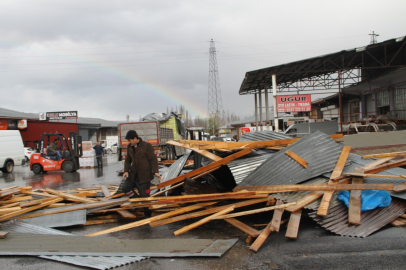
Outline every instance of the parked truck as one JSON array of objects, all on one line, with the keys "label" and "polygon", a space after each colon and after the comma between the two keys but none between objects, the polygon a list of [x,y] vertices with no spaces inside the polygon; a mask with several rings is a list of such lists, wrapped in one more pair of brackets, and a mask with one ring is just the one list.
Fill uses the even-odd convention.
[{"label": "parked truck", "polygon": [[129,130],[135,130],[140,138],[144,141],[150,143],[153,147],[158,158],[161,159],[174,160],[177,156],[181,156],[185,154],[185,149],[180,147],[176,147],[171,145],[167,145],[166,142],[170,140],[174,140],[174,132],[178,131],[173,129],[160,127],[159,122],[157,121],[146,121],[142,122],[122,123],[118,125],[118,160],[123,162],[126,157],[128,142],[125,138],[126,134]]}]

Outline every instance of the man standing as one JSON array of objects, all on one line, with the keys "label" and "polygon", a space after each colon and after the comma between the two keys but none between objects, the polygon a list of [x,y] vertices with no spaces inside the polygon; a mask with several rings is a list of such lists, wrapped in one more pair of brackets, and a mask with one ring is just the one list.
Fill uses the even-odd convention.
[{"label": "man standing", "polygon": [[104,151],[102,146],[98,144],[100,143],[98,142],[95,143],[97,144],[93,147],[96,153],[96,155],[97,163],[98,167],[103,167],[102,158],[103,155],[104,157]]},{"label": "man standing", "polygon": [[[127,156],[125,160],[123,179],[125,180],[122,187],[122,191],[130,198],[141,197],[149,197],[150,193],[150,182],[154,179],[154,175],[158,177],[159,181],[161,181],[161,177],[159,173],[158,165],[158,161],[153,148],[151,144],[143,141],[133,129],[127,132],[125,139],[127,139],[129,143],[127,149]],[[147,207],[145,210],[145,216],[150,218],[151,213]],[[134,191],[135,187],[138,191],[139,195]]]}]

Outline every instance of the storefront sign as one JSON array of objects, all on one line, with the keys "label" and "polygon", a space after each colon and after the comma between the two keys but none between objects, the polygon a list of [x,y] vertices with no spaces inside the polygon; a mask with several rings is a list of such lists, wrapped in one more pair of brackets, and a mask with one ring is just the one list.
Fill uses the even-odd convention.
[{"label": "storefront sign", "polygon": [[76,111],[64,111],[62,112],[52,112],[40,113],[39,116],[39,120],[55,120],[72,119],[77,119],[78,117],[78,112]]},{"label": "storefront sign", "polygon": [[26,129],[27,127],[27,120],[23,119],[24,120],[20,120],[18,123],[18,129]]},{"label": "storefront sign", "polygon": [[277,112],[304,112],[311,111],[311,95],[285,95],[281,96],[277,96]]}]

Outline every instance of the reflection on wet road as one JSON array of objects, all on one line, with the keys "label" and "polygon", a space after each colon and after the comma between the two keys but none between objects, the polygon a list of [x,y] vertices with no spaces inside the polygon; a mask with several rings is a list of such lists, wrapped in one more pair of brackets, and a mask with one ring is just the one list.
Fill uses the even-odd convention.
[{"label": "reflection on wet road", "polygon": [[63,190],[82,187],[90,187],[105,184],[109,184],[118,185],[121,181],[122,177],[117,174],[117,170],[121,170],[123,167],[122,163],[117,161],[117,157],[114,153],[106,156],[103,161],[104,165],[102,168],[83,168],[74,173],[66,173],[62,171],[53,171],[43,174],[43,173],[36,175],[30,169],[28,165],[15,167],[13,172],[10,174],[4,174],[0,172],[0,189],[12,186],[32,186],[33,189],[40,189],[49,188]]}]

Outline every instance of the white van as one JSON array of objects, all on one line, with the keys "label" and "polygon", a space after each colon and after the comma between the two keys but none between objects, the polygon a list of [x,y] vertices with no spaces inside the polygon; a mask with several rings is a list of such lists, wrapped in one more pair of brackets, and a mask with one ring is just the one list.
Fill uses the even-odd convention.
[{"label": "white van", "polygon": [[15,166],[23,165],[25,162],[24,148],[22,139],[19,130],[0,130],[0,170],[4,173],[11,173]]}]

